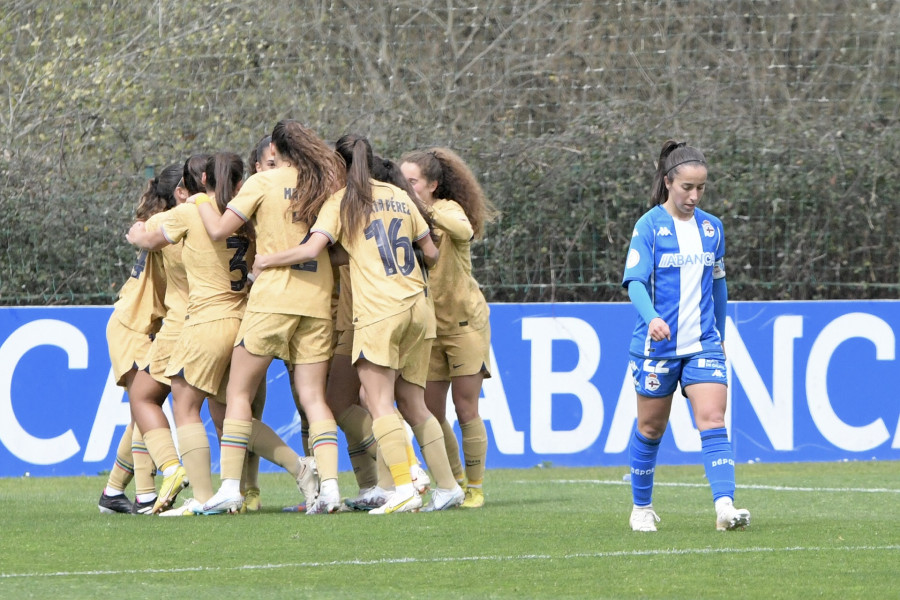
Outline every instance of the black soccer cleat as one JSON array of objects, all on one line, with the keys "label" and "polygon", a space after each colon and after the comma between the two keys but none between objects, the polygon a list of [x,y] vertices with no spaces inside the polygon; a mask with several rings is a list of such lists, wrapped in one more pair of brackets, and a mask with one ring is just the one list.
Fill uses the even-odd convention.
[{"label": "black soccer cleat", "polygon": [[156,498],[153,499],[146,502],[141,502],[137,500],[133,503],[132,514],[148,515],[152,515],[154,506],[156,502]]},{"label": "black soccer cleat", "polygon": [[101,514],[113,514],[117,513],[130,514],[134,511],[134,506],[127,496],[123,494],[114,496],[107,496],[104,491],[101,496],[98,505],[99,510]]}]

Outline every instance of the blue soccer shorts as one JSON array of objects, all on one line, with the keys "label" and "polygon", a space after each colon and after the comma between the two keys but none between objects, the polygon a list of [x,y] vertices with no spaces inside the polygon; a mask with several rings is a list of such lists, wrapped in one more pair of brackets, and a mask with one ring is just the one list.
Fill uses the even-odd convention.
[{"label": "blue soccer shorts", "polygon": [[653,359],[632,355],[629,365],[634,381],[636,394],[649,397],[664,397],[673,394],[679,381],[683,390],[689,385],[697,383],[719,383],[727,385],[727,373],[724,353],[720,351],[707,351],[683,358]]}]

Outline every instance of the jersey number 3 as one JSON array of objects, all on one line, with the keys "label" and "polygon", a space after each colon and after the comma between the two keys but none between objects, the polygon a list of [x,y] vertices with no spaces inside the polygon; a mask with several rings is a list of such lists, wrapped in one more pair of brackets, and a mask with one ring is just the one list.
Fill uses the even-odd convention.
[{"label": "jersey number 3", "polygon": [[249,240],[241,237],[234,236],[227,238],[226,243],[227,248],[236,250],[230,261],[229,266],[230,271],[239,271],[241,275],[239,280],[230,282],[232,291],[242,291],[248,282],[248,267],[245,259],[247,251],[249,247]]}]

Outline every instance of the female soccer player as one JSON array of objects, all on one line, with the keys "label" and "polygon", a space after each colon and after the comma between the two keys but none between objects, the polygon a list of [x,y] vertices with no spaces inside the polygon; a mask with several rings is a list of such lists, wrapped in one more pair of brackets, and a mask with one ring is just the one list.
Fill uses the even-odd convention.
[{"label": "female soccer player", "polygon": [[[251,400],[265,377],[269,365],[275,356],[293,364],[293,380],[303,408],[310,422],[310,442],[321,483],[317,499],[314,490],[307,497],[307,514],[335,512],[341,503],[337,479],[337,426],[325,400],[325,384],[332,347],[333,326],[331,314],[333,278],[328,252],[324,250],[307,261],[262,273],[252,287],[247,308],[233,351],[222,446],[222,487],[206,505],[206,509],[239,505],[241,500],[239,486],[243,462],[252,425]],[[271,252],[302,243],[321,205],[334,190],[341,170],[332,149],[313,132],[296,121],[284,120],[275,126],[271,137],[276,150],[276,168],[252,175],[220,216],[208,203],[198,207],[206,229],[213,240],[225,239],[253,218],[260,252]]]},{"label": "female soccer player", "polygon": [[[437,337],[432,347],[425,397],[428,407],[442,425],[447,452],[455,477],[465,488],[464,508],[479,508],[484,505],[483,484],[487,446],[486,428],[479,414],[479,401],[483,379],[490,376],[490,338],[489,307],[472,273],[470,243],[482,235],[484,226],[496,213],[470,169],[457,154],[445,147],[410,152],[401,159],[401,168],[418,196],[430,210],[435,223],[442,257],[429,274],[429,287],[434,303]],[[465,468],[464,476],[455,434],[445,415],[448,391],[452,392],[452,399],[460,425]]]},{"label": "female soccer player", "polygon": [[[358,497],[345,499],[345,504],[352,509],[367,511],[380,506],[387,501],[389,489],[393,487],[393,480],[383,460],[378,460],[371,416],[360,404],[360,382],[351,358],[353,342],[352,307],[352,287],[348,265],[340,265],[339,289],[340,293],[335,323],[337,341],[330,369],[327,390],[327,401],[347,439],[348,451],[360,491]],[[392,184],[404,190],[415,203],[415,194],[397,164],[374,154],[372,168],[372,177],[379,181]],[[413,483],[420,495],[425,493],[430,485],[430,479],[419,463],[411,444],[408,439],[407,451]],[[345,150],[349,147],[347,141],[351,139],[346,136],[336,143],[337,147]],[[416,205],[420,213],[424,215],[424,206]],[[343,161],[352,160],[352,156],[342,157]]]},{"label": "female soccer player", "polygon": [[652,188],[651,209],[638,220],[633,232],[622,281],[639,315],[630,346],[631,366],[637,397],[637,424],[630,445],[633,509],[629,520],[633,531],[655,531],[659,518],[652,507],[652,492],[657,453],[668,422],[674,392],[678,383],[690,402],[701,438],[704,466],[715,504],[717,530],[743,528],[750,523],[750,511],[734,508],[735,477],[734,458],[725,423],[727,381],[724,348],[727,293],[724,262],[725,242],[721,220],[697,207],[707,185],[707,165],[703,153],[692,147],[669,140],[662,147]]},{"label": "female soccer player", "polygon": [[[151,363],[151,345],[161,326],[165,310],[163,299],[167,289],[162,255],[141,250],[129,277],[120,291],[107,327],[107,339],[112,367],[117,383],[126,388],[133,414],[139,396],[135,380]],[[119,512],[145,514],[151,512],[157,499],[152,473],[153,465],[146,450],[140,427],[135,431],[134,419],[124,433],[117,450],[116,461],[99,502],[100,513]],[[148,183],[137,208],[136,219],[143,221],[176,205],[175,191],[181,176],[181,165],[170,165]],[[137,474],[137,494],[134,505],[124,494],[124,489]]]},{"label": "female soccer player", "polygon": [[[162,410],[162,406],[171,390],[171,382],[164,372],[184,326],[188,303],[188,281],[182,257],[182,245],[164,245],[158,253],[162,255],[166,281],[164,304],[166,311],[162,327],[153,339],[149,368],[137,373],[133,385],[131,408],[136,424],[145,432],[144,439],[148,453],[158,465],[164,477],[157,500],[152,509],[152,513],[160,513],[171,506],[179,492],[187,485],[186,472],[176,449],[169,423]],[[180,169],[181,177],[175,190],[176,204],[182,204],[188,196],[204,189],[203,176],[209,154],[195,154],[187,159]],[[179,432],[180,451],[190,459],[197,452],[205,452],[206,432],[192,424]],[[161,212],[147,220],[146,229],[156,230],[167,215]]]},{"label": "female soccer player", "polygon": [[[187,474],[194,491],[193,505],[181,512],[192,512],[213,494],[211,481],[209,444],[200,413],[205,397],[215,397],[228,367],[230,347],[238,328],[246,299],[246,253],[251,250],[251,239],[246,235],[215,244],[210,241],[202,226],[195,205],[185,203],[169,213],[157,229],[140,228],[138,223],[129,234],[129,241],[141,247],[162,247],[183,242],[182,255],[189,285],[189,292],[186,323],[177,341],[165,374],[171,381],[175,418],[182,447],[186,442],[192,451],[187,452],[182,448]],[[207,191],[226,202],[240,183],[243,173],[243,163],[239,156],[221,153],[209,158],[204,172]],[[210,403],[210,410],[213,414],[219,408]]]},{"label": "female soccer player", "polygon": [[434,316],[425,296],[424,274],[414,255],[414,244],[422,248],[425,264],[434,264],[440,254],[429,236],[430,228],[407,193],[393,185],[370,179],[374,159],[369,141],[358,136],[344,136],[335,149],[343,157],[348,169],[346,187],[331,196],[321,210],[307,242],[269,256],[259,255],[253,269],[264,273],[273,267],[306,260],[321,253],[329,244],[339,243],[349,255],[350,277],[353,287],[353,341],[352,356],[364,393],[363,400],[373,419],[372,428],[382,456],[393,476],[395,490],[384,504],[372,510],[369,514],[385,514],[418,510],[423,503],[412,482],[402,421],[394,409],[394,399],[406,419],[412,425],[428,464],[435,475],[438,485],[426,510],[438,510],[460,504],[465,494],[453,478],[445,452],[440,426],[427,410],[423,399],[430,341],[434,335]]}]

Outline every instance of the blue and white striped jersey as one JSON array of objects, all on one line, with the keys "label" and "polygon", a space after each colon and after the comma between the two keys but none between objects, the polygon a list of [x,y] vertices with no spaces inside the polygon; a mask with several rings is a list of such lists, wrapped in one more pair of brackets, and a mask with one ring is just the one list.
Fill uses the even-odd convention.
[{"label": "blue and white striped jersey", "polygon": [[725,244],[722,222],[716,217],[695,207],[693,219],[686,221],[674,219],[662,205],[657,205],[642,216],[635,225],[626,261],[623,283],[626,288],[630,281],[640,281],[646,286],[655,310],[670,328],[671,340],[653,341],[648,334],[648,325],[639,315],[629,350],[633,354],[654,359],[683,357],[709,350],[720,350],[721,339],[715,323],[713,292],[713,279],[725,276],[724,264]]}]

